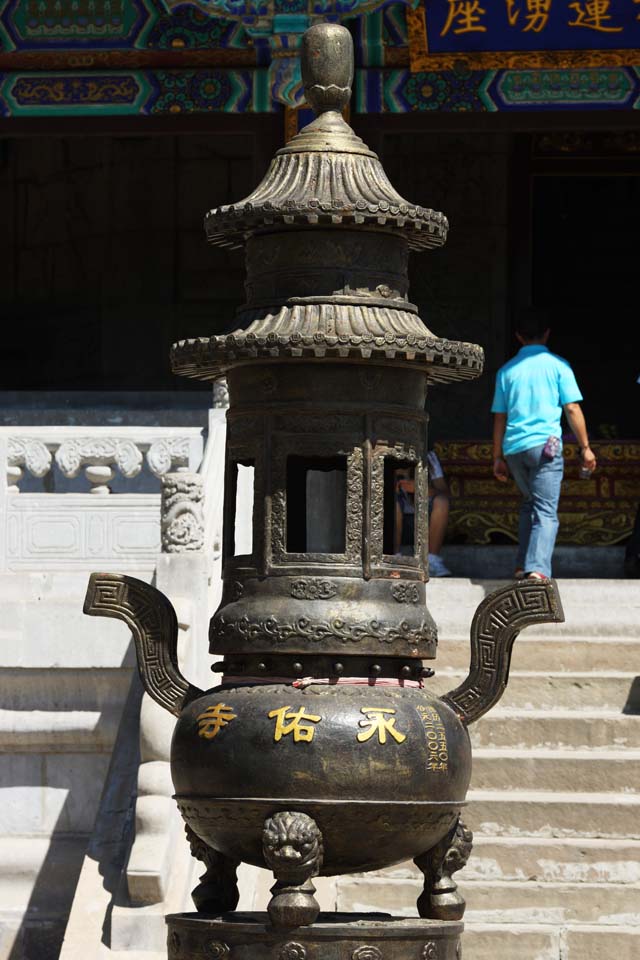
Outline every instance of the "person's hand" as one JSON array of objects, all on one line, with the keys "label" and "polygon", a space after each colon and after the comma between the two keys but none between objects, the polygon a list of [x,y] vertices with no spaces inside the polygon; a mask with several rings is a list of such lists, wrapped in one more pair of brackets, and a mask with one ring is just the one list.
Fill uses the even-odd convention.
[{"label": "person's hand", "polygon": [[581,449],[581,465],[591,473],[595,471],[597,464],[597,460],[595,455],[589,446],[587,446]]},{"label": "person's hand", "polygon": [[501,458],[494,458],[493,473],[495,479],[501,482],[505,482],[508,480],[509,474],[508,468],[506,462]]}]

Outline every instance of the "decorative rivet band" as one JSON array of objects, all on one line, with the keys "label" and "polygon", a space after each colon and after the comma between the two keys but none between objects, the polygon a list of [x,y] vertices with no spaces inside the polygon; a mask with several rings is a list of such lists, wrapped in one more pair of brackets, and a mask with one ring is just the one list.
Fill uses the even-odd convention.
[{"label": "decorative rivet band", "polygon": [[290,941],[281,946],[277,953],[278,960],[306,960],[307,954],[306,948],[298,942]]},{"label": "decorative rivet band", "polygon": [[213,960],[226,960],[230,954],[230,947],[225,943],[221,941],[211,941],[207,946],[207,956]]},{"label": "decorative rivet band", "polygon": [[351,955],[351,960],[383,960],[383,954],[378,947],[371,945],[363,945],[354,950]]}]

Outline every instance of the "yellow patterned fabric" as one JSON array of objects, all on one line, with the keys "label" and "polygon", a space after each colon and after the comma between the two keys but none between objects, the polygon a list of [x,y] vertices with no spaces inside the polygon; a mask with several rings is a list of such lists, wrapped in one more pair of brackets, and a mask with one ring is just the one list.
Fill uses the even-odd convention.
[{"label": "yellow patterned fabric", "polygon": [[[598,459],[598,468],[592,479],[582,480],[578,474],[579,464],[578,449],[575,443],[564,443],[565,472],[560,502],[558,544],[605,546],[623,543],[631,533],[640,496],[640,441],[602,441],[591,444]],[[494,480],[492,473],[492,447],[490,442],[470,441],[435,444],[435,448],[451,489],[451,507],[447,541],[452,543],[483,544],[517,541],[518,514],[521,497],[512,479],[506,486]]]}]

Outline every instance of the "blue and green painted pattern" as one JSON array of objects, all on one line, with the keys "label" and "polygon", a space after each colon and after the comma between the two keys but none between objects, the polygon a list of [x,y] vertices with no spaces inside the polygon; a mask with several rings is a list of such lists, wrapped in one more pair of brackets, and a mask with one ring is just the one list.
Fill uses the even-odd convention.
[{"label": "blue and green painted pattern", "polygon": [[153,23],[147,33],[144,44],[147,49],[164,50],[226,49],[230,50],[246,49],[248,39],[242,23],[235,20],[219,17],[211,17],[192,5],[183,3],[170,13],[165,11],[156,15]]},{"label": "blue and green painted pattern", "polygon": [[486,112],[540,110],[545,109],[563,110],[640,109],[640,68],[601,68],[589,70],[561,70],[439,71],[411,73],[407,70],[356,70],[355,109],[360,113],[397,113],[439,111],[444,112]]},{"label": "blue and green painted pattern", "polygon": [[45,75],[37,71],[21,74],[5,74],[0,83],[0,108],[6,115],[19,116],[94,115],[124,115],[139,114],[152,94],[152,86],[141,71],[125,72],[121,71],[93,72],[74,71],[64,73]]},{"label": "blue and green painted pattern", "polygon": [[34,73],[0,75],[0,115],[21,116],[125,115],[198,114],[215,112],[242,113],[249,111],[270,112],[277,108],[270,99],[268,85],[264,83],[267,70],[238,70],[210,69],[206,70],[165,70],[84,72]]},{"label": "blue and green painted pattern", "polygon": [[[542,69],[426,71],[414,73],[391,65],[409,63],[406,9],[418,0],[97,0],[5,0],[0,11],[0,116],[134,115],[271,112],[301,103],[302,88],[297,55],[302,32],[316,18],[344,20],[354,34],[357,66],[353,110],[362,113],[539,111],[544,110],[624,110],[640,108],[640,66],[590,69]],[[217,66],[201,66],[206,52],[225,57]],[[201,59],[182,60],[178,68],[165,52],[188,57],[191,51]],[[54,70],[46,58],[58,54]],[[101,69],[107,54],[109,69]],[[11,64],[22,56],[21,66]]]},{"label": "blue and green painted pattern", "polygon": [[151,0],[8,0],[3,6],[0,18],[0,50],[45,50],[75,48],[118,49],[144,45],[146,37],[164,7]]}]

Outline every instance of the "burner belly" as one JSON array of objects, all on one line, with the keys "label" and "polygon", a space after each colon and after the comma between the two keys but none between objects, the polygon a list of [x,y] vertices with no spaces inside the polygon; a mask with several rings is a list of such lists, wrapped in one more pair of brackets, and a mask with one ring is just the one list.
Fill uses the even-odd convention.
[{"label": "burner belly", "polygon": [[185,708],[174,733],[172,749],[172,771],[178,804],[186,822],[205,843],[230,856],[264,867],[262,836],[264,819],[281,810],[305,812],[316,821],[324,838],[323,874],[371,870],[417,856],[440,839],[454,825],[464,801],[471,773],[471,754],[468,732],[452,710],[420,689],[366,684],[313,684],[301,690],[286,684],[217,687]]}]

